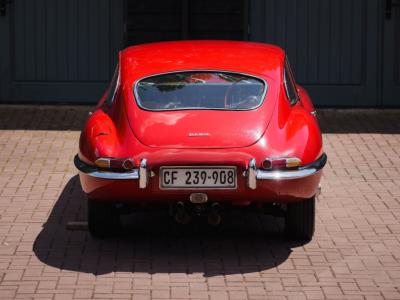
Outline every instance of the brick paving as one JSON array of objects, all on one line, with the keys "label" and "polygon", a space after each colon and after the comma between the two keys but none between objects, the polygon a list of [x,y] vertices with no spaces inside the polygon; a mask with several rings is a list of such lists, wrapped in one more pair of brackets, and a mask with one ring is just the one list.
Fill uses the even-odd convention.
[{"label": "brick paving", "polygon": [[106,240],[93,240],[85,230],[66,230],[67,221],[85,221],[86,205],[72,160],[77,148],[80,127],[90,107],[15,106],[3,105],[0,109],[0,299],[239,299],[400,299],[400,110],[320,110],[320,119],[324,133],[325,149],[329,157],[322,181],[323,188],[317,204],[317,224],[315,238],[307,244],[299,244],[286,240],[282,234],[282,221],[277,218],[252,214],[232,213],[227,215],[224,225],[218,229],[204,229],[201,224],[193,224],[183,229],[173,225],[164,212],[131,215],[124,218],[125,229],[120,236]]}]

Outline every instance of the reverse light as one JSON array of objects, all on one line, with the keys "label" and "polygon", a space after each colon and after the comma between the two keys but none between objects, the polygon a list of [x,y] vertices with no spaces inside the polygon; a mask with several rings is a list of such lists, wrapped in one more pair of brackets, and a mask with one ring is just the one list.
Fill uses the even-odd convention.
[{"label": "reverse light", "polygon": [[266,158],[262,163],[262,168],[268,170],[272,169],[276,169],[293,168],[298,167],[301,165],[301,161],[299,158],[295,157],[286,157],[284,158]]},{"label": "reverse light", "polygon": [[95,165],[100,168],[110,168],[110,159],[108,158],[100,158],[95,161]]},{"label": "reverse light", "polygon": [[100,168],[105,169],[113,169],[130,170],[134,168],[134,163],[131,159],[127,158],[99,158],[95,161],[95,165]]}]

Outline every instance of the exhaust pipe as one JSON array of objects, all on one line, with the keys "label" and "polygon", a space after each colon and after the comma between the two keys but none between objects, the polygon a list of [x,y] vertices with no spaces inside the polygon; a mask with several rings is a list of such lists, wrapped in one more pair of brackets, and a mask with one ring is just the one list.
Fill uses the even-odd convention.
[{"label": "exhaust pipe", "polygon": [[212,226],[217,226],[221,223],[222,219],[220,214],[221,208],[221,207],[219,203],[213,203],[211,206],[211,210],[209,215],[208,216],[208,224]]},{"label": "exhaust pipe", "polygon": [[184,203],[182,202],[178,202],[176,205],[175,221],[180,224],[186,225],[187,224],[191,221],[191,217],[190,216],[185,210]]}]

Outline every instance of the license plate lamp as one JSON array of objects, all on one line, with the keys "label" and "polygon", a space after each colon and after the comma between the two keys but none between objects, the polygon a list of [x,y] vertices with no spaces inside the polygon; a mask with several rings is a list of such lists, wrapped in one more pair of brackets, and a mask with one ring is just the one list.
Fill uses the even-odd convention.
[{"label": "license plate lamp", "polygon": [[203,193],[192,193],[190,196],[190,202],[194,204],[202,204],[207,202],[208,201],[208,197],[207,194]]}]

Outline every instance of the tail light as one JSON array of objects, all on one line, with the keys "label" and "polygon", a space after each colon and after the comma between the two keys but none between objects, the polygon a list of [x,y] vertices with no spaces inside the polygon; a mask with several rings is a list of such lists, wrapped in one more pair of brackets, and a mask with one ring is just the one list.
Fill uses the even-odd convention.
[{"label": "tail light", "polygon": [[105,169],[113,169],[126,170],[130,170],[134,168],[134,163],[131,159],[127,158],[99,158],[95,161],[95,165],[100,168]]},{"label": "tail light", "polygon": [[301,165],[301,161],[299,158],[295,157],[285,157],[283,158],[266,158],[262,163],[262,168],[268,170],[274,169],[278,169],[293,168],[298,167]]}]

